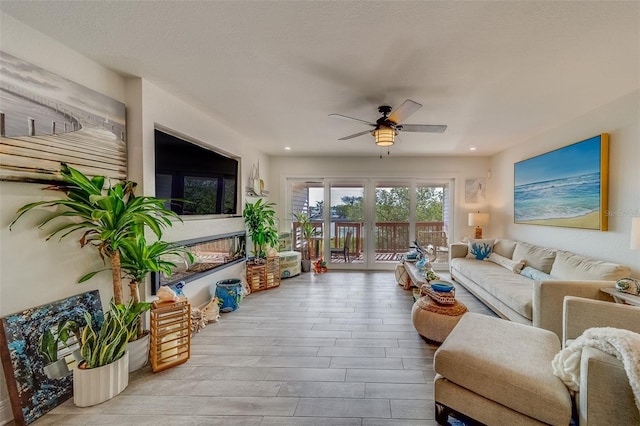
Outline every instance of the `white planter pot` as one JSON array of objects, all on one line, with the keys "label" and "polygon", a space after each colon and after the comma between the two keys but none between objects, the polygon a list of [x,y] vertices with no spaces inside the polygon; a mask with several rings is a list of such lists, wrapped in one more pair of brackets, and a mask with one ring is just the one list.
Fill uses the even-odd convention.
[{"label": "white planter pot", "polygon": [[70,371],[67,364],[65,359],[63,357],[55,362],[46,365],[43,369],[46,376],[50,379],[58,379],[66,376],[70,374]]},{"label": "white planter pot", "polygon": [[101,367],[90,369],[84,369],[78,368],[73,371],[73,388],[74,404],[79,407],[85,407],[95,405],[108,400],[119,394],[127,387],[129,378],[129,353],[125,352],[124,356],[110,364]]},{"label": "white planter pot", "polygon": [[127,350],[129,354],[129,372],[133,372],[138,370],[147,365],[149,358],[149,351],[150,333],[147,331],[145,335],[141,338],[127,344]]}]

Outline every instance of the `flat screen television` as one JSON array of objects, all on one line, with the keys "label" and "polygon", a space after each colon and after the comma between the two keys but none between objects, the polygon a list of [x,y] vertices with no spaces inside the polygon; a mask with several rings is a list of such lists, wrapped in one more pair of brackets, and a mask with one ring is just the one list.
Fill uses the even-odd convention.
[{"label": "flat screen television", "polygon": [[198,145],[194,143],[159,130],[155,128],[155,181],[156,197],[170,200],[166,207],[180,215],[212,215],[216,214],[233,215],[237,214],[237,207],[239,160],[235,159]]}]

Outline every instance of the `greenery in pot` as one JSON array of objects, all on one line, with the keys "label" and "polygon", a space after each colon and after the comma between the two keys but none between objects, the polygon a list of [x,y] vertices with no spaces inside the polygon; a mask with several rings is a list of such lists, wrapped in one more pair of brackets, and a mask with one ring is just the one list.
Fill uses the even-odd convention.
[{"label": "greenery in pot", "polygon": [[315,238],[321,235],[321,233],[310,220],[309,216],[303,212],[298,212],[300,213],[294,214],[294,216],[299,225],[302,240],[305,242],[306,250],[302,250],[303,260],[311,260],[311,251],[313,242],[313,238]]},{"label": "greenery in pot", "polygon": [[51,328],[47,328],[39,338],[39,351],[48,363],[53,363],[58,361],[58,348],[60,343],[61,343],[68,348],[67,341],[74,333],[79,340],[79,328],[75,321],[70,320],[66,320],[58,324],[56,335],[52,332]]},{"label": "greenery in pot", "polygon": [[249,234],[254,246],[254,256],[257,258],[266,258],[266,251],[268,247],[276,247],[279,241],[279,237],[276,226],[275,213],[274,209],[275,203],[263,203],[261,198],[254,203],[246,202],[243,211],[243,215]]},{"label": "greenery in pot", "polygon": [[[139,228],[134,236],[123,239],[120,244],[119,248],[121,255],[121,267],[125,277],[129,278],[129,286],[132,303],[136,304],[140,303],[140,298],[139,287],[150,272],[162,272],[169,276],[173,270],[177,265],[167,258],[179,258],[183,260],[187,259],[191,264],[195,259],[187,247],[178,244],[161,241],[156,241],[151,244],[147,243],[143,230]],[[144,335],[141,317],[139,316],[137,321],[136,332],[132,337],[134,341]]]},{"label": "greenery in pot", "polygon": [[[175,213],[163,207],[165,200],[147,196],[135,196],[134,191],[137,184],[131,181],[119,182],[105,186],[107,179],[103,176],[88,177],[77,170],[62,163],[61,168],[62,182],[49,186],[43,189],[64,192],[65,198],[55,200],[30,203],[20,208],[15,219],[9,225],[10,229],[25,213],[37,208],[57,208],[53,213],[42,221],[37,227],[42,227],[59,218],[64,223],[48,235],[47,240],[57,235],[61,239],[76,232],[82,232],[79,242],[81,247],[89,245],[95,246],[102,261],[110,260],[112,272],[114,303],[123,304],[121,260],[119,247],[122,241],[135,235],[135,229],[148,226],[160,240],[163,228],[172,226],[171,219],[181,220]],[[86,281],[101,271],[94,271],[80,278],[79,282]]]},{"label": "greenery in pot", "polygon": [[86,324],[83,329],[81,337],[81,354],[84,359],[79,368],[95,368],[110,364],[123,356],[126,350],[127,344],[130,339],[137,331],[137,319],[146,307],[142,303],[135,304],[131,301],[125,305],[117,305],[111,300],[109,311],[104,316],[104,321],[100,324],[96,323],[89,312],[84,313]]}]

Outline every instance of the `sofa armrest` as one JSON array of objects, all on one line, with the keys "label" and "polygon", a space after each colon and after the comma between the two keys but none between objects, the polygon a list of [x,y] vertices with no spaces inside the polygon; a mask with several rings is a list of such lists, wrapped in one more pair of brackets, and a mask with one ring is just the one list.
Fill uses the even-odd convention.
[{"label": "sofa armrest", "polygon": [[563,302],[565,296],[574,296],[591,299],[596,299],[608,301],[612,301],[611,297],[600,291],[601,288],[608,287],[612,287],[616,284],[611,281],[588,281],[566,280],[550,280],[546,281],[534,281],[533,290],[533,326],[553,331],[562,339],[563,325]]},{"label": "sofa armrest", "polygon": [[564,301],[563,342],[563,346],[567,340],[576,338],[589,328],[596,327],[609,327],[626,329],[640,334],[640,307],[595,300],[586,299],[578,297],[568,296]]},{"label": "sofa armrest", "polygon": [[582,352],[580,370],[580,390],[576,398],[576,403],[580,425],[599,425],[610,424],[614,418],[616,424],[625,425],[640,424],[640,414],[635,404],[633,393],[622,362],[613,356],[591,347],[585,347]]},{"label": "sofa armrest", "polygon": [[462,258],[466,257],[468,248],[468,244],[458,243],[452,243],[451,245],[450,243],[449,254],[449,261],[454,258]]}]

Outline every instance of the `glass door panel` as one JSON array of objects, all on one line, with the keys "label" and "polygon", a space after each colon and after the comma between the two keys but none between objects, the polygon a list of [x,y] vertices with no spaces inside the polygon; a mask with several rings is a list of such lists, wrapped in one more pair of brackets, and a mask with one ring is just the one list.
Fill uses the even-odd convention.
[{"label": "glass door panel", "polygon": [[[289,237],[291,241],[291,249],[302,252],[303,259],[308,257],[312,260],[316,259],[322,256],[323,248],[323,232],[324,228],[323,224],[324,208],[324,183],[321,181],[290,181],[290,217],[291,224],[289,228],[291,232]],[[312,230],[309,238],[305,238],[299,220],[304,217],[311,223]]]},{"label": "glass door panel", "polygon": [[360,183],[355,184],[339,183],[331,183],[330,188],[330,204],[329,223],[330,229],[329,262],[333,264],[364,264],[366,260],[364,249],[365,245],[364,220],[364,185]]},{"label": "glass door panel", "polygon": [[435,267],[439,264],[446,264],[448,261],[448,229],[449,193],[448,185],[444,184],[433,185],[423,184],[416,185],[416,238],[421,246],[429,249],[435,259],[432,263]]},{"label": "glass door panel", "polygon": [[375,190],[375,208],[374,241],[375,263],[396,263],[402,254],[408,251],[410,243],[410,189],[407,185],[377,184]]}]

